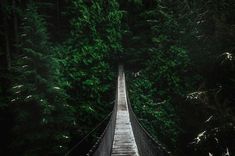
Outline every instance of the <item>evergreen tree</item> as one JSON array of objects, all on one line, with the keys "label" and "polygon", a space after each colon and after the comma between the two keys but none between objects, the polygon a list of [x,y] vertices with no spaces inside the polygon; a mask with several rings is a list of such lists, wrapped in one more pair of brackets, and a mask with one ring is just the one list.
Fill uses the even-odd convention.
[{"label": "evergreen tree", "polygon": [[[0,6],[0,119],[4,136],[1,140],[1,146],[0,155],[6,151],[10,151],[9,155],[62,155],[93,128],[107,114],[113,109],[110,103],[114,99],[116,67],[118,62],[124,63],[127,70],[128,89],[132,105],[142,125],[156,138],[170,149],[176,155],[206,156],[211,155],[227,156],[235,154],[234,103],[234,71],[235,36],[234,23],[235,5],[234,0],[175,0],[107,0],[67,0],[39,1],[1,0]],[[105,126],[86,139],[86,145],[78,147],[74,154],[86,154]]]},{"label": "evergreen tree", "polygon": [[22,28],[20,36],[21,36],[20,51],[14,58],[13,73],[14,79],[13,77],[12,95],[10,107],[14,116],[14,126],[12,130],[12,141],[11,148],[14,149],[13,155],[47,155],[62,154],[66,149],[70,139],[69,130],[72,126],[74,119],[73,112],[73,108],[66,103],[67,96],[65,92],[58,82],[58,73],[55,69],[55,62],[52,55],[44,20],[42,16],[37,13],[37,4],[30,2],[27,6],[26,10],[22,12]]},{"label": "evergreen tree", "polygon": [[72,28],[71,37],[66,46],[68,54],[66,59],[67,65],[65,72],[67,79],[70,83],[69,93],[71,96],[72,103],[76,104],[77,113],[80,115],[79,121],[86,128],[81,132],[86,133],[94,123],[96,121],[100,119],[111,110],[112,106],[108,104],[113,98],[113,94],[110,94],[110,90],[112,92],[114,86],[112,85],[114,73],[110,64],[110,56],[114,53],[121,51],[121,47],[120,42],[121,38],[120,29],[120,22],[122,15],[118,8],[118,3],[115,1],[106,2],[97,0],[92,2],[79,0],[74,0],[71,7],[73,18],[71,21]]},{"label": "evergreen tree", "polygon": [[[130,96],[135,111],[145,127],[158,139],[173,151],[177,150],[176,146],[181,132],[180,125],[180,118],[177,113],[178,104],[180,103],[186,94],[193,86],[194,77],[189,78],[190,60],[188,52],[177,37],[180,37],[180,29],[176,16],[178,15],[174,11],[176,2],[168,1],[132,1],[128,3],[123,1],[123,6],[126,7],[127,13],[128,32],[124,38],[127,42],[124,42],[126,63],[132,73],[128,75],[131,77],[129,81],[130,85]],[[131,9],[133,5],[138,10]]]}]

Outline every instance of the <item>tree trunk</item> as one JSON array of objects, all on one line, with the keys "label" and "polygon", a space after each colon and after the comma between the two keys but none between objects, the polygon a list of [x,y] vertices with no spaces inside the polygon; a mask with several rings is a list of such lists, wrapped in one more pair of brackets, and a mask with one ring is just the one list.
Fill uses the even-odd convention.
[{"label": "tree trunk", "polygon": [[17,10],[16,4],[16,0],[14,0],[12,1],[13,7],[13,13],[14,27],[14,32],[15,40],[15,44],[14,48],[15,46],[15,50],[18,54],[18,49],[17,45],[19,44],[18,31],[18,22],[16,8]]},{"label": "tree trunk", "polygon": [[60,23],[61,17],[60,8],[60,4],[59,0],[57,0],[56,4],[56,8],[57,16],[56,14],[57,18],[56,20],[57,20],[56,24],[57,23],[56,29],[57,27],[57,32],[60,32],[60,25],[61,27]]},{"label": "tree trunk", "polygon": [[[8,23],[7,16],[8,15],[4,14],[4,11],[3,11],[3,15],[4,29],[5,45],[5,54],[6,58],[7,70],[10,70],[11,66],[11,62],[10,51],[10,43],[9,32],[8,28],[9,30],[9,25]],[[4,5],[6,5],[5,1],[2,2],[2,8],[0,9],[4,10],[4,8],[3,9]]]}]

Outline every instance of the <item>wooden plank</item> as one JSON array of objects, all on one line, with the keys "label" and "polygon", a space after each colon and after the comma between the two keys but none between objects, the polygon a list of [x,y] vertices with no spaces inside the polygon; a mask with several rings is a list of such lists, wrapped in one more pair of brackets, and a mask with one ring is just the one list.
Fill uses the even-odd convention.
[{"label": "wooden plank", "polygon": [[138,150],[133,133],[132,127],[130,121],[129,113],[128,108],[126,96],[126,95],[125,74],[122,72],[120,72],[118,78],[118,102],[117,109],[116,124],[114,138],[112,149],[112,153],[111,156],[139,156]]}]

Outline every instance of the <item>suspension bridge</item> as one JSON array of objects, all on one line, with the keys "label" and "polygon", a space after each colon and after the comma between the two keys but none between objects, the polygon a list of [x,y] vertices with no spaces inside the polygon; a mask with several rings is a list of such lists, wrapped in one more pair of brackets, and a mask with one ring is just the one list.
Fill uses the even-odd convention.
[{"label": "suspension bridge", "polygon": [[105,129],[103,133],[99,138],[96,143],[89,152],[86,156],[171,156],[171,153],[167,151],[165,147],[164,147],[159,143],[142,127],[134,113],[132,109],[126,88],[125,74],[124,72],[123,65],[119,65],[117,84],[116,95],[114,107],[109,120],[108,124]]}]

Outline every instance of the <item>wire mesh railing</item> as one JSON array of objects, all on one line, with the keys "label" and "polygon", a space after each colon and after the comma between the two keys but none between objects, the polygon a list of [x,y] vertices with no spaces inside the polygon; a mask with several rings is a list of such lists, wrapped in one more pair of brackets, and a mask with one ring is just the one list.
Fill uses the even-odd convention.
[{"label": "wire mesh railing", "polygon": [[139,155],[142,156],[172,156],[171,152],[167,151],[167,149],[162,145],[147,132],[147,131],[140,123],[132,108],[130,101],[128,92],[126,86],[126,94],[129,111],[129,114],[132,127],[135,139],[138,149]]},{"label": "wire mesh railing", "polygon": [[[150,135],[140,123],[138,119],[132,109],[128,94],[126,90],[126,94],[130,119],[135,139],[138,149],[139,155],[142,156],[172,156],[172,155],[169,151]],[[114,136],[115,131],[116,119],[117,109],[118,89],[116,91],[116,97],[113,111],[109,122],[105,130],[101,136],[93,147],[89,152],[87,155],[100,156],[109,156],[111,155]],[[119,76],[124,72],[122,67],[119,66]],[[117,84],[117,89],[118,87],[118,82]]]},{"label": "wire mesh railing", "polygon": [[93,156],[109,156],[111,155],[113,139],[114,137],[115,128],[116,120],[116,112],[117,114],[116,107],[116,101],[114,107],[114,108],[109,122],[103,133],[92,148],[87,155],[88,156],[92,155]]},{"label": "wire mesh railing", "polygon": [[95,144],[92,148],[87,155],[88,156],[92,155],[93,156],[109,156],[111,155],[113,142],[115,130],[116,120],[117,108],[118,90],[118,81],[116,87],[115,99],[114,106],[110,120],[102,135],[99,138]]}]

